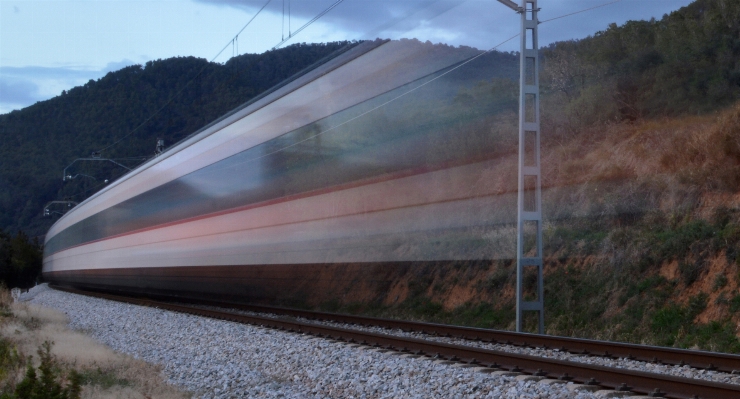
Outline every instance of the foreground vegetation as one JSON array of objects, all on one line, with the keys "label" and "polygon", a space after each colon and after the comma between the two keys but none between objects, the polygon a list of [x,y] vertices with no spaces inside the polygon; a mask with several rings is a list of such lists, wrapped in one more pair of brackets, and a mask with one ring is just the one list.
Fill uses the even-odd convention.
[{"label": "foreground vegetation", "polygon": [[0,229],[0,285],[7,287],[29,288],[35,285],[40,277],[42,266],[42,248],[37,238],[31,239],[24,233],[20,231],[13,235],[8,234]]},{"label": "foreground vegetation", "polygon": [[122,399],[147,398],[185,398],[190,396],[165,383],[159,368],[113,351],[81,333],[70,331],[67,327],[67,318],[63,313],[22,303],[13,303],[8,290],[0,287],[0,399],[35,399],[118,398]]}]

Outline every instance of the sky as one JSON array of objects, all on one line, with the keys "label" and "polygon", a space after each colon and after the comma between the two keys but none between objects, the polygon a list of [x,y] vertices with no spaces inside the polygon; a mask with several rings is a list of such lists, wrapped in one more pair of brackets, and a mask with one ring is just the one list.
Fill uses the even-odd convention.
[{"label": "sky", "polygon": [[[420,40],[486,49],[495,47],[519,31],[519,19],[516,13],[495,0],[174,0],[106,0],[84,1],[56,0],[0,0],[0,115],[59,95],[63,91],[103,77],[106,73],[131,65],[178,56],[194,56],[223,63],[236,54],[265,52],[287,39],[282,46],[303,42],[320,42],[382,38],[416,38]],[[608,27],[610,23],[622,24],[629,20],[658,18],[693,2],[689,0],[539,0],[540,21],[602,5],[595,9],[541,24],[539,32],[541,46],[557,41],[584,38]],[[519,41],[513,40],[497,48],[504,51],[517,51]],[[327,13],[298,33],[297,29],[333,5]],[[254,17],[253,21],[234,39],[237,34]]]}]

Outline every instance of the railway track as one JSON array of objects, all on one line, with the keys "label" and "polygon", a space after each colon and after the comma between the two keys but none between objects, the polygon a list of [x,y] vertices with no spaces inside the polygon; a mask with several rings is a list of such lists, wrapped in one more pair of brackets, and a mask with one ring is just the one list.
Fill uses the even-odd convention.
[{"label": "railway track", "polygon": [[[697,367],[727,371],[740,370],[740,356],[716,353],[558,337],[432,324],[381,319],[296,310],[220,303],[220,305],[243,310],[280,314],[284,317],[268,317],[139,298],[126,297],[54,287],[64,291],[225,320],[256,325],[299,333],[404,353],[410,356],[426,357],[470,367],[479,367],[481,371],[524,375],[583,384],[595,389],[611,389],[626,393],[672,398],[740,398],[740,385],[730,384],[554,359],[487,349],[333,326],[295,319],[295,317],[310,319],[424,332],[439,335],[544,348],[555,348],[573,353],[655,360],[678,365],[687,364]],[[213,301],[206,305],[216,305]]]},{"label": "railway track", "polygon": [[679,366],[687,365],[694,368],[720,371],[728,373],[740,373],[740,355],[624,343],[524,333],[449,325],[368,317],[285,308],[238,304],[237,303],[211,302],[206,303],[212,306],[303,318],[310,320],[325,321],[354,325],[369,326],[420,332],[425,334],[452,337],[463,339],[546,349],[557,349],[568,353],[615,358],[625,358],[633,360]]}]

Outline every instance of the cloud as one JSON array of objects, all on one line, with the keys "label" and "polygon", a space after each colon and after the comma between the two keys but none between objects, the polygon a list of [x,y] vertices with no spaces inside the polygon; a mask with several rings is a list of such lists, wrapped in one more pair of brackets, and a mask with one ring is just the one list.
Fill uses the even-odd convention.
[{"label": "cloud", "polygon": [[[385,0],[359,1],[345,0],[319,20],[332,25],[337,29],[353,32],[362,32],[369,35],[382,33],[388,30],[397,30],[408,31],[418,26],[432,14],[438,13],[439,10],[448,10],[465,2],[460,0]],[[333,4],[335,0],[320,2],[286,1],[286,25],[289,9],[293,29],[297,28],[307,21],[315,17],[322,11]],[[265,4],[265,0],[195,0],[202,3],[219,6],[233,7],[252,14],[258,10]],[[283,13],[283,2],[277,1],[267,7],[265,11],[279,14]]]},{"label": "cloud", "polygon": [[98,69],[79,67],[41,67],[37,66],[19,67],[0,67],[0,114],[6,113],[16,109],[20,109],[34,104],[39,101],[47,100],[58,95],[64,90],[68,90],[74,87],[82,85],[92,79],[97,79],[109,72],[118,70],[124,67],[135,63],[127,59],[120,61],[108,63],[104,68]]},{"label": "cloud", "polygon": [[[518,16],[512,11],[495,1],[461,0],[345,0],[318,21],[346,34],[348,39],[359,39],[415,37],[421,40],[442,41],[449,40],[447,44],[472,46],[487,49],[518,32]],[[640,0],[622,0],[622,1],[543,25],[540,44],[545,45],[555,41],[584,38],[606,28],[612,21],[621,24],[628,20],[660,18],[665,14],[688,4],[693,0],[664,0],[647,2]],[[579,0],[552,0],[540,2],[540,19],[544,20],[602,5],[609,1]],[[284,4],[290,4],[293,29],[317,15],[336,0],[310,1],[288,1]],[[195,0],[201,3],[224,7],[232,7],[252,14],[265,4],[265,0]],[[274,14],[283,15],[282,1],[273,1],[265,10]],[[508,50],[514,49],[518,45],[514,42]]]},{"label": "cloud", "polygon": [[[386,38],[408,38],[488,49],[517,33],[519,29],[518,17],[514,12],[493,0],[344,0],[313,25],[286,43],[363,39]],[[126,66],[147,61],[149,56],[138,58],[141,53],[155,51],[147,47],[123,53],[139,62],[127,59],[111,62],[104,66],[67,65],[59,67],[0,67],[0,113],[8,112],[60,94],[64,90],[80,85]],[[573,16],[542,24],[540,31],[540,45],[545,46],[554,41],[582,38],[604,29],[612,22],[620,24],[630,19],[660,18],[665,14],[689,4],[692,0],[622,0],[621,2]],[[286,22],[284,32],[287,36],[289,25],[292,32],[333,4],[336,0],[303,1],[299,0],[271,1],[255,23],[258,34],[250,33],[248,39],[260,44],[260,52],[279,42],[283,13],[283,4],[290,7],[290,25]],[[211,10],[218,7],[245,23],[265,4],[266,0],[193,0]],[[549,0],[539,2],[542,9],[539,19],[544,20],[603,4],[610,0]],[[518,49],[518,40],[513,40],[500,49],[506,51]],[[195,48],[195,44],[189,41],[180,55]],[[21,16],[32,12],[23,7]],[[81,61],[87,63],[103,59],[102,55],[93,61]],[[17,7],[11,12],[20,13],[21,9]],[[92,51],[98,47],[88,46]],[[66,49],[60,45],[56,49]]]},{"label": "cloud", "polygon": [[109,62],[102,70],[103,73],[105,73],[117,71],[124,68],[128,66],[137,64],[137,63],[128,59],[124,59],[124,60],[116,62]]},{"label": "cloud", "polygon": [[38,85],[29,80],[23,80],[7,81],[0,76],[0,112],[8,112],[12,110],[21,108],[26,105],[31,104],[43,99],[38,93]]}]

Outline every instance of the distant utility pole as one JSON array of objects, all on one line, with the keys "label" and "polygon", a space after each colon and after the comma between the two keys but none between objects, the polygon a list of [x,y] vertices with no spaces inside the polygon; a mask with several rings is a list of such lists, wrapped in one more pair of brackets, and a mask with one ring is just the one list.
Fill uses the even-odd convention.
[{"label": "distant utility pole", "polygon": [[50,210],[50,206],[54,204],[63,204],[67,205],[67,208],[72,208],[72,207],[77,205],[78,203],[74,201],[65,200],[63,201],[51,201],[44,206],[43,211],[43,216],[51,216],[52,213],[57,213],[63,216],[63,212],[52,211]]},{"label": "distant utility pole", "polygon": [[157,139],[157,143],[155,149],[155,157],[159,156],[160,155],[164,152],[164,139],[158,138]]},{"label": "distant utility pole", "polygon": [[[521,0],[521,6],[510,0],[497,0],[520,14],[521,18],[520,45],[520,79],[519,124],[518,189],[517,234],[517,272],[516,295],[516,332],[522,332],[524,311],[538,312],[538,333],[544,333],[544,301],[541,190],[539,79],[538,31],[538,11],[537,0]],[[525,272],[534,268],[536,272],[536,281],[535,298],[525,298],[523,285]]]},{"label": "distant utility pole", "polygon": [[121,167],[125,169],[130,171],[130,168],[114,160],[105,158],[100,158],[100,154],[97,152],[93,152],[89,158],[80,158],[76,159],[66,167],[64,168],[63,173],[63,181],[69,180],[74,178],[73,176],[67,173],[67,169],[71,167],[75,163],[79,161],[100,161],[109,162]]}]

